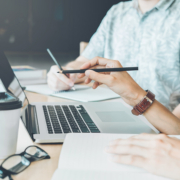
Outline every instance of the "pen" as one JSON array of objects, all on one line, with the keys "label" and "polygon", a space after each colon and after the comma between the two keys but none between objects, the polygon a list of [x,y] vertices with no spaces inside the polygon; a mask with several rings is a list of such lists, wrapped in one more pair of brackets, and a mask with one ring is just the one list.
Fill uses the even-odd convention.
[{"label": "pen", "polygon": [[85,73],[85,71],[90,70],[92,70],[96,72],[114,72],[129,71],[133,71],[138,70],[138,67],[126,67],[122,68],[111,68],[97,69],[88,69],[74,70],[62,70],[57,73],[63,74],[66,73],[70,74],[71,73]]},{"label": "pen", "polygon": [[[53,60],[57,66],[58,66],[61,71],[62,72],[64,71],[61,66],[57,61],[53,54],[51,53],[50,49],[47,49],[47,53],[48,52],[50,56]],[[63,74],[67,77],[69,78],[66,74],[66,73],[61,73]],[[72,87],[73,90],[76,90],[74,89],[76,88]]]}]

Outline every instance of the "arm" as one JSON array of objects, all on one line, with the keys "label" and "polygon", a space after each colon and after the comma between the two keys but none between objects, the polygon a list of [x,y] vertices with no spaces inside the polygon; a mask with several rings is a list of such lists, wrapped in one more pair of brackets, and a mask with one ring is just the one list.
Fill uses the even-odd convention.
[{"label": "arm", "polygon": [[[116,93],[120,95],[123,100],[130,105],[134,106],[140,102],[146,94],[146,93],[131,77],[127,72],[115,72],[103,74],[100,74],[90,70],[87,70],[84,76],[84,74],[79,75],[80,79],[86,75],[88,77],[84,83],[88,83],[92,81],[90,80],[94,80],[95,82],[93,86],[94,89],[98,87],[99,83],[102,83],[106,85],[112,90]],[[167,109],[160,103],[159,102],[155,100],[153,104],[151,106],[144,114],[144,115],[152,125],[154,125],[159,131],[164,133],[167,134],[180,134],[180,120]],[[115,61],[102,58],[98,57],[97,57],[84,64],[81,68],[84,69],[95,67],[100,65],[103,67],[107,67],[111,68],[116,67],[122,67],[119,61]]]},{"label": "arm", "polygon": [[174,109],[173,114],[179,118],[180,120],[180,104]]}]

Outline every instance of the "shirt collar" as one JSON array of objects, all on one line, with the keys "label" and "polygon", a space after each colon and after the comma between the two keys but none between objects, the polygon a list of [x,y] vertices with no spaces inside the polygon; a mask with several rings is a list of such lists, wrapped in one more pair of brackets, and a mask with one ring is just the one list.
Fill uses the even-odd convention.
[{"label": "shirt collar", "polygon": [[[160,0],[153,9],[156,8],[159,10],[167,10],[172,4],[175,0]],[[133,1],[132,5],[133,3],[133,8],[134,8],[138,10],[138,0],[133,0]]]},{"label": "shirt collar", "polygon": [[159,10],[167,10],[172,4],[175,0],[160,0],[155,7]]}]

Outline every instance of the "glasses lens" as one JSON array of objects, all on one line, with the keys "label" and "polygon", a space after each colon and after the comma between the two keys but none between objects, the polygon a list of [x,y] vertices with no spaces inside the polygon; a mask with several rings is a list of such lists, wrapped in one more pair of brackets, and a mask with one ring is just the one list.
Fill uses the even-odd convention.
[{"label": "glasses lens", "polygon": [[10,180],[9,176],[8,176],[3,179],[4,180]]},{"label": "glasses lens", "polygon": [[2,178],[4,173],[2,172],[4,171],[0,170],[0,178]]},{"label": "glasses lens", "polygon": [[21,156],[17,155],[18,156],[13,156],[6,160],[2,165],[3,169],[4,167],[5,169],[10,171],[14,173],[18,173],[25,169],[28,165],[29,167],[30,162],[25,158]]},{"label": "glasses lens", "polygon": [[26,151],[26,153],[31,154],[29,155],[34,156],[38,158],[42,158],[47,156],[47,153],[44,152],[40,149],[36,147],[29,147]]}]

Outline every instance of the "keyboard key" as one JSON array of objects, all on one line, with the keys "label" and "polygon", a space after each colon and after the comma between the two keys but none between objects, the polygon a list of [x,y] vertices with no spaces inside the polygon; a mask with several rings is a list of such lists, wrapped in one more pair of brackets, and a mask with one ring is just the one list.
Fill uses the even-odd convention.
[{"label": "keyboard key", "polygon": [[62,106],[63,109],[66,116],[66,118],[67,118],[72,130],[74,133],[79,132],[80,133],[81,132],[78,127],[73,116],[72,115],[68,107],[66,106]]},{"label": "keyboard key", "polygon": [[59,119],[60,122],[64,133],[71,133],[71,129],[70,128],[65,117],[61,107],[59,106],[55,106],[56,111],[58,115]]},{"label": "keyboard key", "polygon": [[89,132],[88,128],[81,128],[81,131],[84,133],[89,133]]},{"label": "keyboard key", "polygon": [[69,106],[71,111],[74,116],[76,121],[78,124],[82,132],[86,133],[90,132],[89,131],[83,120],[79,114],[76,108],[77,107],[70,105],[72,106]]},{"label": "keyboard key", "polygon": [[62,133],[62,132],[58,119],[55,111],[53,106],[48,106],[48,112],[49,110],[50,117],[54,131],[56,134]]},{"label": "keyboard key", "polygon": [[98,128],[89,115],[85,109],[81,104],[79,107],[79,110],[78,110],[86,123],[92,133],[100,133],[99,129]]},{"label": "keyboard key", "polygon": [[52,126],[51,125],[49,117],[46,106],[43,106],[43,109],[45,117],[47,127],[48,131],[49,134],[53,134]]},{"label": "keyboard key", "polygon": [[56,105],[58,106],[43,106],[43,109],[47,126],[48,132],[49,134],[53,134],[53,133],[57,134],[66,133],[72,133],[70,132],[77,133],[90,133],[90,132],[94,133],[98,133],[100,132],[98,128],[94,122],[92,120],[83,106],[79,106],[77,111],[75,106],[72,105],[68,106],[66,105],[62,106]]},{"label": "keyboard key", "polygon": [[99,133],[101,132],[97,129],[91,129],[91,132],[94,133]]}]

